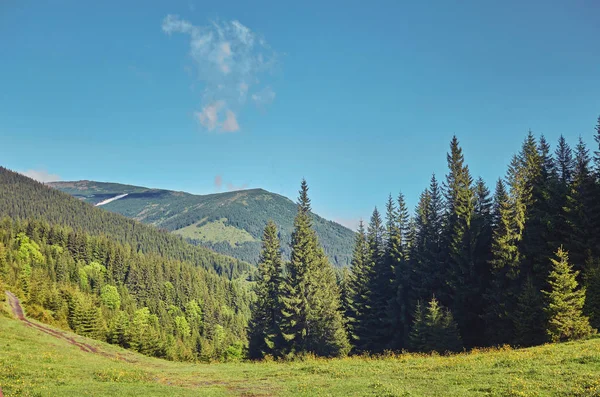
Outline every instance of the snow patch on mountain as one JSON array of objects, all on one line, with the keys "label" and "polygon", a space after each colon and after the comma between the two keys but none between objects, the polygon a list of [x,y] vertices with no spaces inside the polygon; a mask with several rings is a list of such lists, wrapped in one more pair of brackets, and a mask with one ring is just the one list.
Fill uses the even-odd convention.
[{"label": "snow patch on mountain", "polygon": [[117,200],[123,198],[129,194],[122,194],[116,196],[100,202],[95,205],[96,206],[101,206]]}]

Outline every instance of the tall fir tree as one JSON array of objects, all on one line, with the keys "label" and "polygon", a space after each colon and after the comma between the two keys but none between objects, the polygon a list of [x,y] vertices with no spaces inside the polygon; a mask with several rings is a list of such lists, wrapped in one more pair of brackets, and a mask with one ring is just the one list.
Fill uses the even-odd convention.
[{"label": "tall fir tree", "polygon": [[365,325],[369,332],[363,339],[365,348],[370,351],[376,352],[380,352],[384,349],[385,345],[382,334],[384,330],[382,328],[386,326],[387,314],[387,297],[381,289],[386,280],[389,276],[385,254],[385,229],[383,221],[377,208],[375,208],[372,214],[368,227],[367,238],[369,277],[368,281],[369,297],[366,307]]},{"label": "tall fir tree", "polygon": [[410,260],[413,271],[412,290],[413,295],[411,300],[415,302],[420,301],[427,301],[431,295],[447,298],[447,286],[446,282],[447,270],[441,246],[442,228],[442,215],[443,201],[436,177],[432,175],[429,188],[422,193],[417,207],[414,222],[414,231],[412,241],[411,256]]},{"label": "tall fir tree", "polygon": [[278,356],[284,349],[280,327],[282,316],[282,264],[280,243],[277,232],[277,226],[270,220],[266,226],[263,233],[262,250],[259,261],[255,288],[256,300],[252,306],[252,315],[249,326],[249,356],[253,359],[263,358],[265,355]]},{"label": "tall fir tree", "polygon": [[298,213],[294,222],[294,230],[292,234],[292,247],[291,260],[288,266],[288,275],[282,300],[283,305],[282,334],[288,345],[287,351],[294,354],[312,353],[321,356],[333,357],[347,354],[350,349],[341,313],[340,294],[334,271],[323,250],[312,227],[312,216],[307,182],[303,179],[298,202]]},{"label": "tall fir tree", "polygon": [[582,312],[585,302],[585,288],[578,289],[578,283],[576,279],[578,274],[569,263],[568,253],[561,248],[556,253],[556,259],[552,259],[553,269],[549,276],[549,290],[544,292],[548,301],[546,312],[548,316],[548,325],[547,332],[550,339],[554,342],[573,340],[587,337],[592,334],[592,329],[589,323],[589,319]]},{"label": "tall fir tree", "polygon": [[491,345],[503,344],[510,342],[514,334],[514,326],[512,318],[517,301],[519,272],[519,263],[520,259],[517,245],[518,241],[517,228],[514,215],[515,211],[514,205],[505,188],[503,181],[499,180],[496,186],[493,215],[494,221],[490,266],[490,283],[485,294],[486,310],[484,317],[486,325],[486,335],[487,343]]},{"label": "tall fir tree", "polygon": [[596,183],[590,168],[590,162],[589,151],[580,136],[576,149],[575,164],[572,182],[568,191],[565,209],[569,233],[569,237],[565,244],[566,248],[571,254],[571,258],[576,270],[583,271],[585,267],[585,263],[592,258],[595,254],[599,254],[597,245],[600,244],[599,238],[594,235],[593,223],[595,216],[592,211],[594,206],[596,206],[594,194],[596,189]]},{"label": "tall fir tree", "polygon": [[365,340],[368,336],[369,330],[366,325],[367,319],[367,307],[370,296],[369,284],[370,276],[367,242],[363,221],[361,219],[357,232],[351,265],[351,275],[348,281],[348,289],[351,295],[350,299],[351,301],[345,316],[348,335],[355,351],[362,351],[364,348]]},{"label": "tall fir tree", "polygon": [[481,270],[477,268],[478,262],[476,255],[479,235],[474,228],[474,223],[476,198],[472,178],[457,138],[452,139],[447,157],[449,171],[446,177],[445,187],[446,209],[444,232],[444,247],[448,255],[448,272],[446,278],[449,289],[449,297],[447,301],[453,312],[467,346],[473,346],[481,332],[479,321],[482,310],[479,299],[482,287]]},{"label": "tall fir tree", "polygon": [[390,341],[389,349],[396,350],[407,348],[408,338],[412,322],[411,287],[411,272],[409,251],[410,249],[409,237],[410,233],[410,219],[404,196],[401,192],[397,199],[396,223],[397,235],[396,243],[392,244],[394,252],[398,252],[394,268],[394,282],[390,304],[389,313],[391,317],[391,325],[393,336]]},{"label": "tall fir tree", "polygon": [[566,186],[571,183],[574,166],[574,163],[572,151],[569,145],[562,134],[559,138],[558,145],[555,152],[556,165],[558,177],[561,183]]}]

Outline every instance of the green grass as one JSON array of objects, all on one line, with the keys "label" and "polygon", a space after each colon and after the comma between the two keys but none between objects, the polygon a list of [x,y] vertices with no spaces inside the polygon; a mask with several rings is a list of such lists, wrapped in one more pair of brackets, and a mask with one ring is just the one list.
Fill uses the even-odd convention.
[{"label": "green grass", "polygon": [[202,224],[202,221],[193,224],[175,231],[173,232],[184,237],[205,242],[219,243],[220,242],[226,242],[233,247],[238,243],[251,242],[256,241],[252,235],[246,231],[229,225],[225,225],[227,218],[221,218],[219,220]]},{"label": "green grass", "polygon": [[293,396],[552,396],[600,396],[600,339],[517,350],[504,349],[491,351],[480,351],[448,357],[405,355],[383,358],[310,359],[291,363],[250,363],[194,364],[176,363],[145,357],[102,343],[79,337],[75,338],[98,347],[105,355],[84,352],[66,342],[27,327],[20,322],[0,315],[0,384],[6,396]]}]

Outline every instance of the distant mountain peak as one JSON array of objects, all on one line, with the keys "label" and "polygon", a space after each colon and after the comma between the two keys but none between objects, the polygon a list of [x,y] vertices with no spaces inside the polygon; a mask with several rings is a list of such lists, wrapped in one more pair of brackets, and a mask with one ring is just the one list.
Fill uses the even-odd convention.
[{"label": "distant mountain peak", "polygon": [[[181,191],[176,191],[108,182],[82,180],[55,182],[48,184],[52,187],[74,196],[93,205],[99,205],[106,210],[119,213],[139,221],[159,227],[180,235],[194,243],[208,247],[216,251],[250,262],[257,262],[261,244],[262,232],[268,220],[273,220],[279,228],[284,256],[289,254],[289,241],[297,208],[295,202],[284,196],[260,188],[256,188],[199,195]],[[354,232],[344,226],[314,215],[315,229],[324,248],[332,263],[338,266],[350,265],[354,236]]]}]

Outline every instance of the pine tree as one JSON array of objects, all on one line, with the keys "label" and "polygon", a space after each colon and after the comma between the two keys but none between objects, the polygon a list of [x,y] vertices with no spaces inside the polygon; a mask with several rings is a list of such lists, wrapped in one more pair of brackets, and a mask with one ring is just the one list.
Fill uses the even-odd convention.
[{"label": "pine tree", "polygon": [[399,215],[394,200],[390,193],[386,207],[385,243],[384,264],[382,271],[378,274],[379,282],[379,293],[381,296],[381,301],[385,311],[382,316],[382,325],[379,333],[381,338],[380,345],[382,349],[396,348],[391,343],[397,337],[397,333],[401,326],[398,320],[399,305],[397,299],[397,289],[396,272],[398,268],[402,266],[403,256],[403,241],[401,225],[399,219]]},{"label": "pine tree", "polygon": [[462,350],[462,343],[457,325],[453,318],[452,313],[440,305],[437,299],[434,296],[429,302],[426,311],[423,311],[419,303],[415,312],[415,321],[410,338],[412,350],[424,352],[431,352],[435,351],[439,353],[456,352]]},{"label": "pine tree", "polygon": [[351,267],[351,276],[348,282],[348,288],[352,295],[351,300],[351,304],[346,312],[346,320],[348,335],[353,346],[356,351],[362,351],[365,347],[365,340],[369,333],[367,318],[368,311],[367,307],[370,296],[369,283],[371,270],[369,266],[367,241],[363,221],[361,220],[359,224],[358,231],[356,236]]},{"label": "pine tree", "polygon": [[573,158],[572,151],[565,138],[561,135],[559,139],[557,148],[555,152],[556,162],[558,177],[561,183],[566,186],[571,183],[574,166],[574,162]]},{"label": "pine tree", "polygon": [[437,178],[433,175],[428,189],[422,193],[416,211],[412,241],[411,256],[410,260],[413,271],[412,290],[413,296],[411,300],[415,302],[420,300],[425,302],[431,295],[447,297],[447,288],[446,284],[447,268],[444,261],[445,256],[441,249],[442,221],[442,214],[441,209],[443,204]]},{"label": "pine tree", "polygon": [[254,359],[261,358],[267,355],[277,356],[284,346],[281,337],[280,325],[282,316],[281,298],[282,272],[281,250],[276,225],[270,220],[264,230],[263,239],[263,246],[259,261],[257,278],[255,288],[256,300],[252,307],[252,316],[249,328],[249,356]]},{"label": "pine tree", "polygon": [[128,336],[130,334],[129,327],[129,319],[126,313],[120,310],[111,320],[107,337],[109,343],[118,345],[124,348],[129,348],[130,346]]},{"label": "pine tree", "polygon": [[590,159],[588,150],[580,136],[576,150],[575,165],[572,182],[569,189],[565,209],[569,233],[569,237],[565,244],[568,251],[571,252],[571,258],[576,270],[580,271],[584,270],[585,264],[593,255],[600,255],[599,248],[597,247],[600,242],[599,237],[595,236],[594,231],[594,223],[596,216],[592,210],[598,204],[594,202],[594,194],[597,187],[589,166]]},{"label": "pine tree", "polygon": [[353,301],[355,293],[353,289],[354,284],[354,275],[348,267],[345,267],[338,272],[338,281],[340,292],[340,301],[341,309],[344,320],[345,329],[349,339],[349,342],[352,343],[352,338],[351,334],[353,331],[353,326],[356,320],[353,314],[354,301]]},{"label": "pine tree", "polygon": [[477,240],[478,236],[473,224],[476,200],[473,181],[468,168],[464,163],[464,157],[457,138],[453,137],[447,157],[449,172],[446,178],[445,188],[446,208],[444,238],[444,247],[448,254],[448,272],[446,278],[450,293],[447,302],[452,307],[463,336],[468,346],[474,345],[476,337],[481,333],[479,322],[482,310],[479,298],[482,289],[481,270],[477,268],[478,261],[476,257]]},{"label": "pine tree", "polygon": [[345,355],[350,349],[340,310],[340,296],[334,271],[317,239],[316,235],[312,227],[312,219],[307,183],[303,179],[301,187],[298,205],[298,213],[294,222],[294,231],[292,235],[292,248],[291,261],[288,267],[288,276],[284,286],[282,330],[284,339],[288,342],[290,353],[312,353],[322,356],[336,356]]},{"label": "pine tree", "polygon": [[380,334],[382,327],[386,327],[385,320],[386,320],[387,298],[382,290],[384,282],[389,274],[386,268],[387,265],[385,255],[385,231],[382,219],[376,207],[372,214],[368,228],[367,234],[368,264],[369,271],[368,276],[368,300],[366,304],[364,328],[369,331],[362,337],[364,344],[364,348],[370,351],[379,352],[383,350],[382,339]]},{"label": "pine tree", "polygon": [[425,316],[421,301],[418,301],[416,305],[413,317],[414,318],[413,325],[411,331],[409,335],[409,341],[408,345],[412,351],[423,352],[427,350],[427,339],[425,321]]},{"label": "pine tree", "polygon": [[556,259],[552,259],[553,269],[549,276],[548,284],[550,285],[549,291],[543,291],[548,300],[546,311],[549,319],[547,332],[550,339],[554,342],[573,340],[588,337],[592,332],[589,320],[582,312],[585,302],[585,288],[578,289],[578,284],[576,278],[579,272],[573,270],[572,266],[568,262],[568,253],[561,248],[556,253]]},{"label": "pine tree", "polygon": [[515,331],[513,342],[520,346],[531,346],[541,344],[546,341],[546,329],[547,319],[544,312],[544,302],[542,294],[532,279],[528,277],[522,288],[521,292],[518,296],[514,312],[512,315]]},{"label": "pine tree", "polygon": [[396,228],[399,241],[394,244],[393,252],[398,252],[396,262],[394,266],[394,285],[393,285],[389,311],[391,318],[391,322],[390,326],[393,334],[389,347],[393,350],[400,350],[407,346],[410,329],[412,323],[411,312],[411,272],[409,250],[410,250],[409,237],[409,224],[410,220],[404,197],[401,192],[397,199]]},{"label": "pine tree", "polygon": [[465,335],[465,344],[472,346],[480,346],[485,345],[485,324],[483,320],[485,309],[485,303],[482,298],[490,284],[491,271],[490,266],[491,254],[493,214],[492,211],[493,203],[489,190],[481,177],[475,183],[474,193],[475,197],[474,213],[471,228],[471,234],[474,242],[473,249],[474,273],[472,279],[472,284],[473,300],[470,304],[469,314],[466,322],[467,326],[470,330],[469,341]]},{"label": "pine tree", "polygon": [[494,225],[490,264],[491,268],[490,283],[485,298],[487,308],[484,317],[486,324],[487,341],[490,345],[508,343],[514,335],[514,326],[512,318],[516,305],[518,290],[519,265],[520,259],[517,245],[518,239],[514,213],[514,205],[507,193],[503,183],[500,179],[497,184],[494,199]]}]

